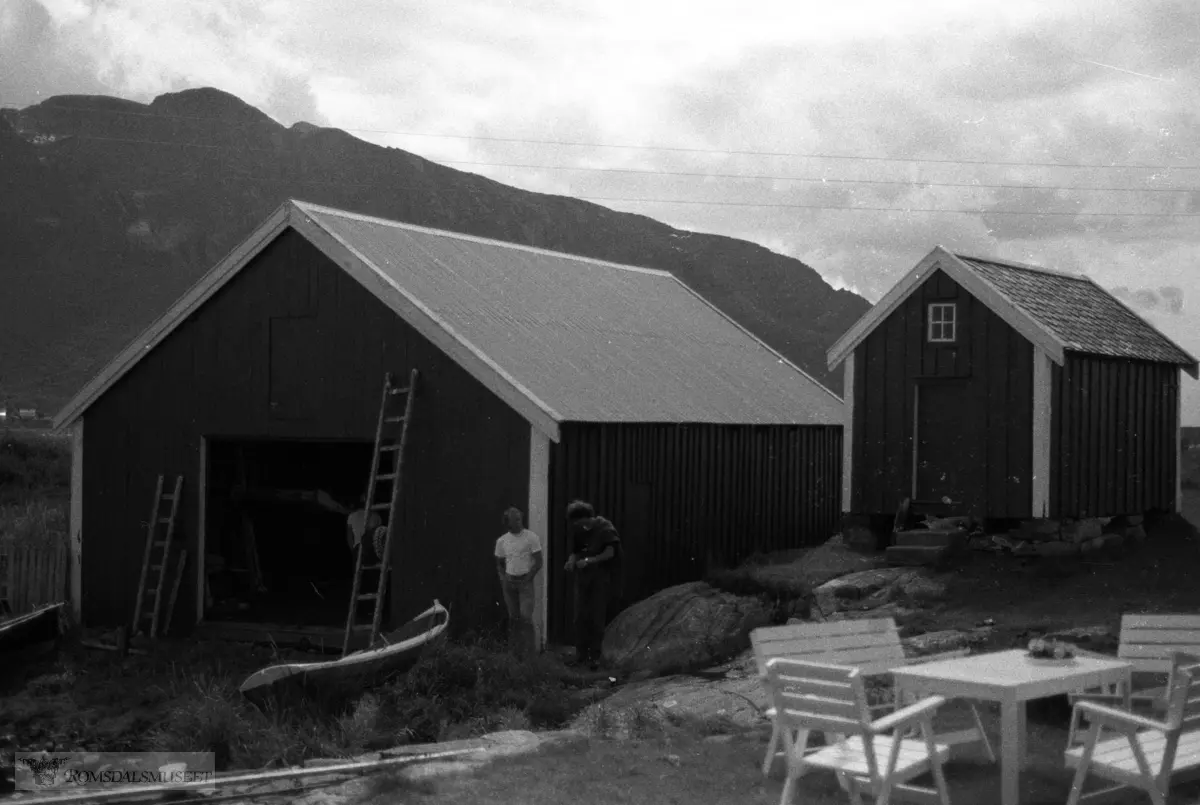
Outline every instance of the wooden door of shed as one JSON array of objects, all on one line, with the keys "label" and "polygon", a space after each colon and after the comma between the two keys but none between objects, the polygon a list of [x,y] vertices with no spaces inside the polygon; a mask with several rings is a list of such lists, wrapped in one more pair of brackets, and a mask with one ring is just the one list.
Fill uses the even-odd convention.
[{"label": "wooden door of shed", "polygon": [[971,508],[983,491],[980,487],[984,474],[977,436],[972,426],[973,412],[965,383],[954,382],[917,383],[914,439],[913,496],[916,500],[941,502],[948,498],[950,510],[962,511]]}]

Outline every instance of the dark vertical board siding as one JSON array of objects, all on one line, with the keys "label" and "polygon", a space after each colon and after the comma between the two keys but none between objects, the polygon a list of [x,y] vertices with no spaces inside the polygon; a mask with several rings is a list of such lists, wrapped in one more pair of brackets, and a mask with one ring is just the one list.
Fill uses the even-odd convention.
[{"label": "dark vertical board siding", "polygon": [[[625,565],[637,569],[626,573],[622,603],[629,604],[667,586],[701,578],[710,566],[737,564],[755,551],[779,550],[817,544],[836,532],[840,518],[841,462],[841,427],[769,427],[690,425],[567,424],[563,427],[561,443],[552,446],[553,470],[550,528],[551,556],[565,557],[568,551],[564,514],[566,504],[577,497],[591,501],[601,515],[611,517],[621,534],[627,478],[645,485],[649,510],[640,520],[650,525],[646,535],[626,534]],[[569,576],[556,559],[550,563],[550,639],[558,641],[569,639],[573,605]]]},{"label": "dark vertical board siding", "polygon": [[1165,431],[1169,432],[1169,443],[1165,452],[1169,468],[1169,509],[1173,511],[1176,503],[1176,491],[1180,480],[1179,475],[1180,467],[1176,459],[1176,452],[1182,449],[1180,442],[1180,435],[1175,430],[1176,423],[1181,423],[1180,415],[1179,394],[1182,370],[1173,367],[1170,371],[1170,415],[1169,426]]},{"label": "dark vertical board siding", "polygon": [[[884,374],[886,353],[885,332],[877,329],[864,345],[867,358],[868,382],[867,386],[868,416],[866,426],[868,457],[866,464],[873,476],[880,477],[886,473],[885,457],[888,446],[886,430],[886,378]],[[887,506],[884,496],[884,488],[877,483],[870,487],[872,492],[869,503],[873,511],[886,510]]]},{"label": "dark vertical board siding", "polygon": [[1062,405],[1063,373],[1061,368],[1057,363],[1051,362],[1050,367],[1051,380],[1050,411],[1050,435],[1051,441],[1049,467],[1049,503],[1048,512],[1050,517],[1055,518],[1059,516],[1059,510],[1062,503],[1062,489],[1061,485],[1063,474],[1061,470],[1062,463],[1063,441],[1062,435],[1064,418]]},{"label": "dark vertical board siding", "polygon": [[1011,422],[1011,418],[1006,408],[1009,397],[1009,362],[1008,358],[1009,326],[997,317],[989,316],[987,320],[989,359],[986,376],[981,384],[986,390],[986,402],[991,416],[987,438],[988,446],[988,462],[985,473],[989,503],[993,508],[1005,499],[1009,435],[1002,423]]},{"label": "dark vertical board siding", "polygon": [[1146,387],[1143,367],[1139,364],[1134,364],[1131,368],[1133,375],[1133,383],[1136,390],[1136,404],[1133,424],[1136,435],[1136,459],[1133,466],[1138,491],[1135,501],[1136,510],[1144,509],[1147,503],[1145,492],[1145,472],[1146,460],[1145,437],[1147,430],[1145,418],[1146,408],[1144,401],[1146,397]]},{"label": "dark vertical board siding", "polygon": [[902,488],[908,475],[904,468],[905,451],[901,448],[906,430],[904,426],[905,407],[904,403],[905,339],[905,319],[901,316],[892,316],[887,319],[881,328],[886,334],[885,382],[883,389],[886,424],[885,429],[885,438],[889,449],[886,451],[884,480],[887,488]]},{"label": "dark vertical board siding", "polygon": [[[84,553],[84,612],[89,624],[115,625],[131,617],[147,520],[157,474],[185,476],[177,533],[192,557],[197,555],[200,438],[373,440],[383,375],[388,370],[404,375],[412,365],[422,371],[405,471],[406,495],[401,517],[403,528],[392,594],[391,619],[408,619],[436,597],[453,606],[455,629],[500,624],[503,610],[488,548],[499,531],[498,515],[508,503],[528,500],[529,426],[525,421],[296,234],[288,231],[266,248],[249,266],[99,399],[87,412],[84,458],[84,525],[89,547]],[[315,316],[316,347],[306,356],[308,404],[319,414],[304,421],[271,416],[269,322],[274,316]],[[187,572],[173,621],[184,626],[195,621],[195,573]],[[364,485],[368,467],[360,468]]]},{"label": "dark vertical board siding", "polygon": [[1009,367],[1009,392],[1006,407],[1009,412],[1006,471],[1004,481],[1003,503],[997,502],[995,508],[1004,511],[1006,516],[1021,516],[1030,512],[1032,499],[1032,398],[1033,391],[1032,362],[1032,345],[1015,331],[1010,328],[1008,332],[1007,362]]},{"label": "dark vertical board siding", "polygon": [[[961,379],[962,404],[972,409],[962,418],[965,444],[959,475],[977,478],[967,504],[972,514],[994,516],[1027,516],[1032,492],[1032,346],[996,315],[942,272],[937,270],[858,347],[855,395],[855,460],[852,483],[851,508],[855,513],[892,514],[912,489],[914,390],[919,383]],[[929,345],[926,338],[926,304],[937,300],[958,301],[959,338],[953,347]]]},{"label": "dark vertical board siding", "polygon": [[1113,468],[1116,458],[1116,447],[1113,430],[1114,412],[1110,410],[1110,401],[1112,390],[1115,384],[1110,376],[1110,365],[1106,362],[1099,365],[1097,394],[1098,399],[1100,430],[1099,450],[1101,458],[1099,462],[1100,477],[1098,508],[1101,501],[1105,501],[1110,505],[1115,505],[1115,484]]},{"label": "dark vertical board siding", "polygon": [[1005,425],[1005,412],[991,400],[991,346],[993,325],[987,307],[972,298],[972,314],[975,319],[972,331],[971,354],[975,371],[970,385],[969,404],[974,406],[979,432],[979,478],[987,490],[993,489],[993,467],[999,458],[992,434]]},{"label": "dark vertical board siding", "polygon": [[855,350],[855,366],[853,419],[851,452],[852,458],[852,469],[850,510],[854,512],[870,511],[866,493],[870,478],[869,469],[866,465],[865,436],[865,427],[868,397],[866,391],[865,345],[859,345]]},{"label": "dark vertical board siding", "polygon": [[1062,410],[1064,418],[1063,473],[1062,487],[1064,492],[1062,510],[1062,514],[1078,511],[1077,467],[1078,463],[1077,447],[1078,441],[1077,437],[1080,420],[1077,387],[1076,367],[1068,362],[1064,367],[1062,375],[1064,380],[1063,387]]},{"label": "dark vertical board siding", "polygon": [[1174,467],[1177,436],[1174,417],[1173,384],[1179,369],[1168,365],[1068,353],[1065,367],[1053,369],[1056,378],[1062,378],[1055,391],[1056,431],[1064,434],[1052,457],[1058,476],[1053,487],[1064,491],[1055,508],[1056,517],[1098,517],[1138,513],[1154,508],[1169,508],[1174,502]]},{"label": "dark vertical board siding", "polygon": [[920,299],[915,294],[895,313],[904,317],[906,342],[903,387],[898,391],[903,400],[904,422],[901,442],[904,446],[903,456],[904,468],[901,482],[894,493],[898,502],[911,495],[914,481],[913,472],[916,437],[914,421],[916,413],[915,380],[922,372],[923,348],[923,319]]},{"label": "dark vertical board siding", "polygon": [[1121,467],[1126,466],[1128,452],[1125,439],[1120,430],[1125,419],[1127,408],[1125,403],[1127,390],[1120,384],[1118,368],[1112,367],[1113,376],[1109,385],[1110,393],[1110,409],[1112,413],[1112,426],[1114,430],[1111,436],[1114,444],[1113,457],[1115,464],[1113,475],[1114,486],[1113,491],[1114,505],[1125,511],[1128,501],[1128,491],[1127,474],[1119,471]]}]

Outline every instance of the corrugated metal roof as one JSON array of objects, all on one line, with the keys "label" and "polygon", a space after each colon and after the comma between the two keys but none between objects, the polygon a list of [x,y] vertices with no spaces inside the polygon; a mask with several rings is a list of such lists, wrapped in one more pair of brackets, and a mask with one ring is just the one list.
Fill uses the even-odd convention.
[{"label": "corrugated metal roof", "polygon": [[713,307],[670,274],[434,230],[298,203],[298,207],[317,224],[424,306],[566,422],[666,422],[736,424],[842,424],[842,400]]},{"label": "corrugated metal roof", "polygon": [[1087,277],[988,259],[954,255],[1050,331],[1064,343],[1066,349],[1092,354],[1169,363],[1188,366],[1196,361],[1172,341],[1102,288]]}]

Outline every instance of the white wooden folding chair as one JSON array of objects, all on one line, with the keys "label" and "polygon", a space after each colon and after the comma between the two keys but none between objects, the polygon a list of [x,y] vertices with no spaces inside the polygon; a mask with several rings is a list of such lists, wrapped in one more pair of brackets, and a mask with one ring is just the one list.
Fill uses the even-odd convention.
[{"label": "white wooden folding chair", "polygon": [[[1150,717],[1158,717],[1165,713],[1167,691],[1171,682],[1172,658],[1176,652],[1200,654],[1200,615],[1131,613],[1122,617],[1117,657],[1133,664],[1134,686],[1133,691],[1122,691],[1112,687],[1073,694],[1069,697],[1073,707],[1080,700],[1125,707],[1127,695],[1135,709]],[[1074,746],[1082,739],[1080,729],[1083,720],[1073,717],[1067,746]],[[1105,656],[1082,650],[1084,656]],[[1157,678],[1153,683],[1147,684],[1146,680]],[[1166,677],[1166,684],[1162,684],[1162,677]]]},{"label": "white wooden folding chair", "polygon": [[[765,679],[767,664],[774,656],[857,667],[866,678],[884,679],[894,668],[968,655],[967,648],[916,658],[907,658],[896,625],[892,617],[817,623],[803,623],[757,628],[750,634],[761,678]],[[938,734],[937,741],[953,745],[979,742],[990,763],[995,761],[995,756],[974,703],[969,703],[974,726],[969,729]],[[762,774],[769,775],[776,759],[781,755],[781,728],[772,708],[765,714],[772,719],[773,728],[762,766]],[[872,716],[882,715],[906,704],[896,701],[893,687],[885,699],[871,706]],[[830,733],[829,740],[838,740],[840,736]]]},{"label": "white wooden folding chair", "polygon": [[[1165,805],[1173,779],[1185,773],[1200,770],[1200,656],[1176,653],[1171,667],[1171,680],[1166,696],[1167,712],[1165,720],[1161,721],[1086,700],[1075,704],[1074,712],[1086,715],[1090,726],[1082,746],[1070,747],[1065,754],[1066,767],[1076,769],[1068,805],[1110,798],[1129,789],[1142,790],[1155,805]],[[1084,795],[1083,786],[1090,774],[1116,784]],[[1113,737],[1101,737],[1106,730],[1116,733]]]},{"label": "white wooden folding chair", "polygon": [[[780,658],[769,659],[766,683],[780,724],[787,769],[780,805],[790,805],[798,792],[798,781],[812,768],[834,772],[853,805],[861,805],[863,795],[874,797],[879,805],[887,805],[893,797],[949,805],[949,795],[942,766],[949,756],[949,745],[935,743],[932,722],[935,711],[946,701],[941,697],[929,697],[876,720],[871,717],[862,674],[858,668]],[[846,736],[826,746],[808,749],[809,737],[813,731]],[[911,780],[932,771],[935,788],[914,786]],[[902,737],[912,727],[920,733],[919,739]]]}]

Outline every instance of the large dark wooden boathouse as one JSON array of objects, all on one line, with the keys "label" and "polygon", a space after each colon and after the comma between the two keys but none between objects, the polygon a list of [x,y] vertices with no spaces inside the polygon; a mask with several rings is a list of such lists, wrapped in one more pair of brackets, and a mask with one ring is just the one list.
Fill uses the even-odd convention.
[{"label": "large dark wooden boathouse", "polygon": [[[56,420],[74,433],[71,527],[73,604],[89,626],[130,622],[157,476],[185,478],[176,535],[190,557],[171,631],[217,622],[339,627],[345,618],[352,564],[341,515],[312,506],[313,491],[352,504],[366,486],[383,376],[420,370],[403,483],[403,503],[388,614],[394,625],[438,600],[450,606],[455,630],[486,628],[502,622],[503,608],[491,555],[507,505],[524,508],[529,526],[549,544],[539,604],[542,637],[561,639],[570,620],[563,513],[571,498],[589,499],[619,526],[626,548],[625,600],[631,602],[664,586],[700,577],[711,563],[737,562],[751,552],[813,544],[835,532],[839,516],[842,401],[668,274],[391,222],[297,202],[284,205],[85,387]],[[242,566],[252,530],[264,588],[243,592],[251,602],[218,612],[215,569]],[[309,491],[246,503],[232,489]]]}]

